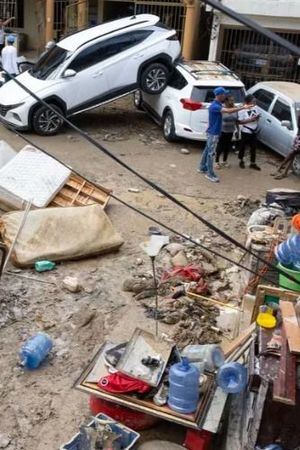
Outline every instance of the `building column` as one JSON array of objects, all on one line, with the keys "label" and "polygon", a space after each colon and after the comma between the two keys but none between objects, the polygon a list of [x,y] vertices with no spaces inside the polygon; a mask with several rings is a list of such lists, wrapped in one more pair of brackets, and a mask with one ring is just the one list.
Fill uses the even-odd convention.
[{"label": "building column", "polygon": [[186,9],[186,13],[184,31],[182,47],[182,54],[185,59],[193,59],[199,25],[200,15],[200,2],[193,0],[186,0],[185,3]]},{"label": "building column", "polygon": [[88,18],[87,15],[88,4],[87,1],[79,1],[77,8],[78,8],[77,13],[77,29],[79,30],[85,28],[87,25]]},{"label": "building column", "polygon": [[210,42],[209,55],[208,59],[210,60],[208,61],[216,61],[217,59],[218,47],[219,43],[220,27],[220,23],[221,19],[219,14],[215,13],[214,14],[212,26]]},{"label": "building column", "polygon": [[45,11],[46,18],[45,33],[45,39],[46,43],[54,39],[54,0],[46,0]]}]

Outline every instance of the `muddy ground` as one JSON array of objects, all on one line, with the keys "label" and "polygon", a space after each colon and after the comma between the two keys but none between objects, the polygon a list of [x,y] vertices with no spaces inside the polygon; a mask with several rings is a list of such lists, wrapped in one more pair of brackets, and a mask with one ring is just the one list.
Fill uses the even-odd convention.
[{"label": "muddy ground", "polygon": [[[88,396],[73,389],[72,385],[96,349],[107,336],[120,342],[129,337],[137,324],[154,332],[153,320],[145,318],[144,311],[132,299],[130,294],[122,291],[122,282],[136,266],[137,258],[142,258],[144,270],[150,270],[149,262],[138,246],[145,238],[149,227],[152,223],[112,199],[106,211],[126,242],[118,253],[76,262],[65,262],[49,273],[39,274],[29,270],[2,276],[0,292],[0,374],[0,448],[11,450],[54,450],[76,433],[79,424],[89,416]],[[236,201],[239,194],[254,200],[264,198],[266,190],[273,187],[299,188],[299,179],[293,176],[283,181],[274,181],[270,174],[281,159],[263,147],[259,152],[258,163],[263,168],[261,172],[239,169],[236,155],[232,154],[230,158],[231,167],[220,171],[221,184],[212,184],[196,172],[200,152],[198,143],[182,142],[170,145],[164,141],[160,129],[142,113],[135,111],[129,98],[76,118],[76,123],[104,143],[118,156],[142,173],[167,189],[184,203],[241,241],[245,239],[245,227],[251,208],[240,208]],[[175,206],[86,142],[67,128],[58,136],[47,138],[27,134],[35,142],[90,179],[110,188],[124,200],[184,233],[198,237],[206,233],[205,228],[195,219]],[[47,330],[56,344],[51,355],[38,371],[26,372],[18,365],[18,349],[28,336],[40,329]],[[77,276],[86,290],[82,293],[72,294],[62,289],[61,282],[66,275]],[[19,150],[25,144],[17,136],[1,127],[0,137]],[[167,426],[159,435],[168,434],[170,439],[176,439],[176,434]],[[212,237],[217,249],[222,249],[222,240]],[[41,282],[20,278],[19,274],[38,278]],[[241,255],[237,250],[231,249],[230,253],[235,259]],[[189,149],[190,154],[181,154],[181,148]],[[137,193],[128,192],[130,188],[139,189]]]}]

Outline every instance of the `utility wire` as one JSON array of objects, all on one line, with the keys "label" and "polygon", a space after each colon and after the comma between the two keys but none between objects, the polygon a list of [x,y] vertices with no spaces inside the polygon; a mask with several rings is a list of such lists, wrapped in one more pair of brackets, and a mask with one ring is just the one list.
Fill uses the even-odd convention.
[{"label": "utility wire", "polygon": [[237,247],[250,254],[268,267],[275,270],[282,275],[294,282],[298,283],[297,279],[255,253],[236,240],[201,216],[192,210],[171,194],[151,180],[150,180],[123,161],[114,154],[102,144],[92,137],[86,132],[71,122],[71,121],[45,101],[39,97],[29,89],[15,77],[11,76],[6,70],[3,70],[11,80],[12,80],[26,92],[40,103],[58,116],[63,122],[67,124],[81,136],[116,162],[123,167],[170,200],[178,206],[186,211],[196,218],[206,226]]},{"label": "utility wire", "polygon": [[[196,240],[191,237],[184,234],[167,225],[151,216],[146,213],[123,200],[119,197],[110,192],[110,196],[118,202],[124,206],[128,208],[163,228],[187,241],[192,243],[200,248],[217,256],[239,267],[240,268],[249,272],[256,276],[260,276],[260,279],[263,279],[277,286],[278,285],[275,281],[264,276],[243,265],[239,262],[237,262],[225,255],[209,248],[200,243]],[[26,137],[21,133],[15,130],[11,130],[19,137],[29,144],[36,148],[61,164],[66,167],[69,168],[65,163],[55,156],[51,154],[36,144],[31,140]],[[97,185],[97,183],[94,183],[87,178],[79,172],[72,168],[72,171],[78,176],[86,179],[89,183]],[[99,188],[102,186],[98,186]]]}]

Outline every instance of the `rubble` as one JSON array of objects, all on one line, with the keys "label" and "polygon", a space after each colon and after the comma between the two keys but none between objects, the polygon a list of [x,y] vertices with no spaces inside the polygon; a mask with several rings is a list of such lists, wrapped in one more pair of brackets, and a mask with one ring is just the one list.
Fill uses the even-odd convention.
[{"label": "rubble", "polygon": [[77,278],[69,276],[65,278],[64,279],[62,283],[63,288],[73,293],[76,293],[81,291],[82,289],[82,287],[79,282]]}]

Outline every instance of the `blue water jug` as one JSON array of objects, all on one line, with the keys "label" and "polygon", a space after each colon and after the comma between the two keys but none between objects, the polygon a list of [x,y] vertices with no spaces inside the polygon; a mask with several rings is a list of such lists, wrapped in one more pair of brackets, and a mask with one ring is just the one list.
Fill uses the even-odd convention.
[{"label": "blue water jug", "polygon": [[283,265],[289,267],[289,266],[298,265],[300,262],[300,235],[299,233],[290,237],[285,241],[278,245],[275,250],[275,254],[278,261]]},{"label": "blue water jug", "polygon": [[233,394],[242,392],[245,388],[247,383],[247,371],[246,367],[239,363],[235,362],[230,362],[232,363],[227,363],[222,366],[218,371],[217,376],[217,384],[227,393]]},{"label": "blue water jug", "polygon": [[51,338],[45,333],[39,332],[34,335],[28,339],[22,347],[19,353],[20,359],[22,365],[29,369],[36,369],[46,357],[52,349],[53,345]]},{"label": "blue water jug", "polygon": [[182,358],[182,361],[173,365],[170,370],[169,377],[169,387],[168,406],[175,411],[184,414],[192,413],[196,411],[199,399],[199,381],[200,373],[198,368],[190,364],[188,358]]}]

